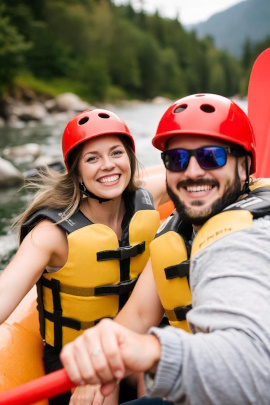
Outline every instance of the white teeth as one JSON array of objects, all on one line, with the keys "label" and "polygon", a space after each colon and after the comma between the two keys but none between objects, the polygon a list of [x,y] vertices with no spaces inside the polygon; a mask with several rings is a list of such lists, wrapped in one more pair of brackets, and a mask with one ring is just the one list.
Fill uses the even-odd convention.
[{"label": "white teeth", "polygon": [[186,188],[188,192],[203,192],[211,190],[212,186],[206,185],[202,185],[204,186],[187,186],[187,188]]},{"label": "white teeth", "polygon": [[104,177],[100,179],[99,180],[100,183],[108,183],[113,182],[119,179],[120,175],[111,175],[113,176],[105,177]]}]

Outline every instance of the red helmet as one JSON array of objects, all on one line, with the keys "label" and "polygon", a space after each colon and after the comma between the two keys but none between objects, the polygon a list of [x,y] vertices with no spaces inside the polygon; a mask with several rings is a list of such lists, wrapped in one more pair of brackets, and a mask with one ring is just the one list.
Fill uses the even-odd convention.
[{"label": "red helmet", "polygon": [[211,137],[242,146],[252,157],[252,162],[251,173],[255,172],[256,168],[256,145],[255,138],[251,124],[247,116],[241,108],[234,102],[222,96],[211,94],[195,94],[181,99],[177,101],[171,106],[167,110],[160,121],[155,135],[152,141],[153,145],[158,149],[164,151],[167,141],[174,136],[182,134],[189,135],[197,135]]},{"label": "red helmet", "polygon": [[62,147],[64,160],[67,170],[69,171],[68,155],[78,145],[86,141],[95,137],[107,135],[122,135],[128,138],[129,141],[134,152],[135,152],[135,147],[134,140],[127,126],[117,115],[110,111],[103,109],[96,109],[92,110],[87,110],[78,114],[72,119],[68,123],[64,131],[62,139]]}]

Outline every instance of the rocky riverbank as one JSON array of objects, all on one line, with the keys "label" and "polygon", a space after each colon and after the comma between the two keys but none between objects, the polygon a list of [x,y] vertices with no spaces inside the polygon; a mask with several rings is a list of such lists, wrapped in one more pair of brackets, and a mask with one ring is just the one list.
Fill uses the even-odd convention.
[{"label": "rocky riverbank", "polygon": [[[53,99],[49,99],[45,100],[41,97],[26,95],[14,98],[10,96],[4,102],[2,101],[1,109],[0,126],[5,127],[23,128],[32,123],[43,125],[55,123],[61,121],[67,122],[72,117],[83,110],[90,109],[95,107],[80,99],[77,95],[70,93],[66,93],[60,95]],[[11,147],[8,146],[3,149],[0,159],[0,186],[11,186],[17,183],[24,181],[25,177],[25,173],[20,172],[13,163],[14,159],[27,155],[35,161],[34,166],[39,167],[45,164],[53,164],[57,162],[52,162],[40,155],[40,146],[36,144],[32,143],[19,146]],[[32,171],[27,171],[27,175],[31,175]]]},{"label": "rocky riverbank", "polygon": [[32,121],[38,122],[45,125],[47,121],[55,120],[56,121],[63,118],[63,115],[69,114],[75,114],[81,111],[94,107],[88,103],[82,100],[76,95],[72,93],[65,93],[60,95],[59,95],[53,99],[45,99],[42,97],[32,97],[24,95],[18,98],[10,96],[1,102],[0,126],[4,126],[7,125],[15,127],[20,127],[29,122]]},{"label": "rocky riverbank", "polygon": [[[13,128],[23,129],[33,125],[53,125],[59,123],[65,124],[74,116],[79,112],[97,107],[90,104],[80,99],[77,95],[70,93],[66,93],[58,96],[54,99],[44,100],[38,97],[18,98],[9,97],[5,102],[5,109],[1,108],[2,114],[0,120],[1,132],[10,127]],[[22,144],[18,146],[12,146],[6,145],[0,152],[0,187],[12,186],[25,180],[25,178],[33,176],[38,169],[48,165],[59,171],[64,168],[62,161],[55,161],[47,156],[42,156],[40,144],[32,143],[27,143],[23,144],[23,139]],[[22,172],[17,168],[16,161],[28,157],[29,163],[29,170]],[[160,104],[165,103],[166,99],[158,97],[148,102],[155,104]],[[134,100],[122,102],[125,105],[135,105],[143,102]],[[113,109],[113,105],[103,105],[102,108]]]}]

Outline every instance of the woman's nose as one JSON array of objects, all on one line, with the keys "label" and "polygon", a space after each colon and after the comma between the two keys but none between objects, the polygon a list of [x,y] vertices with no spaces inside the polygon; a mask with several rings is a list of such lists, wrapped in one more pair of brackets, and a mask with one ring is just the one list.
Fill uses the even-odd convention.
[{"label": "woman's nose", "polygon": [[108,156],[104,156],[102,159],[102,163],[101,168],[103,170],[109,170],[115,167],[114,161]]}]

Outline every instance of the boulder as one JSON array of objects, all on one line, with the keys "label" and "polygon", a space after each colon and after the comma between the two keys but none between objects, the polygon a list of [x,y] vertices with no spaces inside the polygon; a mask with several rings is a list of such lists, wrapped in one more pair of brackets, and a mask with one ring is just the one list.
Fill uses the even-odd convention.
[{"label": "boulder", "polygon": [[5,148],[2,152],[2,155],[5,159],[12,160],[23,157],[23,158],[28,157],[32,157],[30,158],[34,159],[41,155],[40,154],[40,146],[37,144],[33,143],[29,143],[27,144],[18,146],[10,147]]},{"label": "boulder", "polygon": [[22,182],[24,177],[22,173],[12,165],[12,163],[0,157],[0,186],[4,186],[11,185]]},{"label": "boulder", "polygon": [[55,103],[57,110],[62,112],[71,110],[77,113],[78,111],[78,113],[85,110],[93,108],[90,104],[82,100],[76,95],[72,93],[65,93],[58,95],[55,99]]},{"label": "boulder", "polygon": [[46,109],[42,103],[38,101],[29,103],[24,103],[20,101],[15,101],[12,103],[10,102],[7,109],[8,113],[8,116],[16,116],[22,121],[28,122],[29,121],[42,121],[48,114],[47,110]]}]

